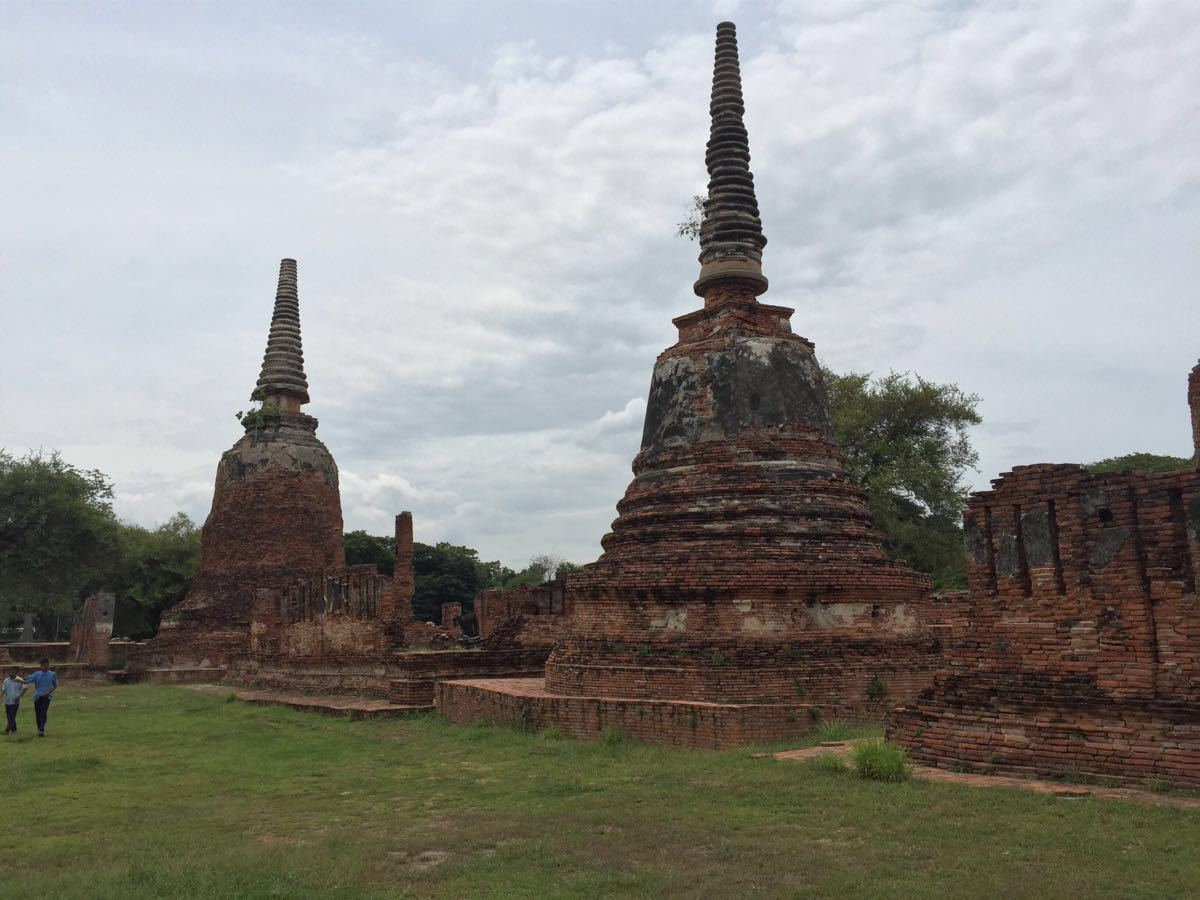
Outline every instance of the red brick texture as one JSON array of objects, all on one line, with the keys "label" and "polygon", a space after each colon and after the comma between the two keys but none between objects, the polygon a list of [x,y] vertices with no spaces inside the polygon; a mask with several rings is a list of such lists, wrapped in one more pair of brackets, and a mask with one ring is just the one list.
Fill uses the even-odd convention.
[{"label": "red brick texture", "polygon": [[[888,703],[909,701],[927,683],[939,660],[939,647],[920,615],[929,603],[929,579],[890,559],[868,513],[864,494],[849,481],[833,443],[827,400],[811,343],[790,331],[790,309],[761,304],[745,289],[720,285],[709,293],[703,309],[678,318],[679,342],[659,356],[651,385],[641,451],[634,461],[634,475],[598,561],[561,579],[569,631],[547,662],[545,681],[531,706],[506,695],[485,700],[486,686],[442,692],[443,711],[456,721],[467,720],[483,705],[494,719],[520,708],[537,718],[554,711],[572,715],[571,733],[596,720],[562,698],[583,698],[633,727],[626,711],[669,700],[649,722],[637,718],[637,735],[674,744],[711,746],[794,736],[814,726],[805,709],[817,705],[844,720],[880,719]],[[692,732],[693,703],[762,707],[709,717],[715,736],[695,738]],[[501,627],[485,601],[481,633],[494,635]]]},{"label": "red brick texture", "polygon": [[115,609],[115,596],[110,593],[100,593],[87,598],[75,617],[70,637],[67,656],[69,662],[104,671],[109,670],[111,659],[110,647]]},{"label": "red brick texture", "polygon": [[1200,609],[1195,578],[1200,565],[1200,473],[1190,470],[1161,474],[1129,473],[1092,475],[1075,465],[1022,466],[994,481],[992,490],[973,495],[965,515],[970,595],[950,622],[945,663],[931,688],[893,714],[888,733],[919,760],[936,765],[1051,775],[1069,770],[1130,779],[1157,777],[1181,784],[1200,785]]},{"label": "red brick texture", "polygon": [[130,655],[130,669],[224,666],[232,655],[247,651],[254,594],[258,588],[281,588],[301,578],[344,567],[341,514],[336,465],[325,446],[315,437],[316,420],[299,413],[284,414],[248,431],[220,460],[212,507],[202,531],[201,566],[185,599],[165,615],[156,637]]},{"label": "red brick texture", "polygon": [[1200,363],[1191,370],[1188,385],[1188,399],[1191,417],[1193,440],[1193,463],[1200,468]]}]

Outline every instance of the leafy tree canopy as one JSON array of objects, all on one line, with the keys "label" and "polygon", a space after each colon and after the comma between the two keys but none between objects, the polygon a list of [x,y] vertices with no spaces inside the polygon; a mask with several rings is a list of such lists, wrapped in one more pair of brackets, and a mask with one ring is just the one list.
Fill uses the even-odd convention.
[{"label": "leafy tree canopy", "polygon": [[344,534],[344,548],[347,565],[375,564],[380,573],[390,577],[394,574],[394,537],[389,537],[370,535],[364,530],[357,530]]},{"label": "leafy tree canopy", "polygon": [[116,603],[114,634],[131,639],[141,639],[153,636],[163,611],[183,599],[199,566],[201,534],[195,523],[184,513],[177,513],[170,520],[154,529],[122,524],[119,529],[118,550],[112,570],[104,576],[103,586],[115,591]]},{"label": "leafy tree canopy", "polygon": [[965,560],[962,547],[961,514],[968,491],[962,480],[965,471],[976,465],[979,457],[969,442],[968,429],[982,421],[976,409],[980,399],[951,384],[938,384],[910,374],[894,372],[874,379],[867,373],[838,374],[825,369],[823,373],[829,396],[836,438],[844,456],[847,474],[867,494],[870,511],[886,537],[888,549],[895,557],[932,576],[935,588],[965,587]]},{"label": "leafy tree canopy", "polygon": [[1116,457],[1107,458],[1084,466],[1089,472],[1097,474],[1134,470],[1148,472],[1169,472],[1193,467],[1193,460],[1171,456],[1139,452]]},{"label": "leafy tree canopy", "polygon": [[92,581],[109,568],[118,546],[118,523],[112,508],[112,482],[100,471],[79,469],[64,461],[57,452],[32,452],[20,459],[0,450],[0,610],[6,618],[23,611],[69,612]]}]

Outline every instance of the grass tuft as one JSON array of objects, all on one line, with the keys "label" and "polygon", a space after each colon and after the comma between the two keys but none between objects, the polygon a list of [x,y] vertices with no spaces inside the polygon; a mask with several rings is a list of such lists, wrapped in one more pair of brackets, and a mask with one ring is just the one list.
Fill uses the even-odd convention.
[{"label": "grass tuft", "polygon": [[831,774],[844,774],[849,772],[849,767],[845,761],[838,755],[828,752],[824,752],[812,759],[809,764],[813,768],[819,771]]},{"label": "grass tuft", "polygon": [[852,754],[856,770],[860,777],[867,779],[888,782],[902,782],[911,777],[906,754],[900,747],[881,739],[859,741],[854,745]]},{"label": "grass tuft", "polygon": [[815,730],[815,736],[819,742],[838,741],[844,740],[849,736],[850,730],[846,724],[839,720],[835,720],[823,723]]}]

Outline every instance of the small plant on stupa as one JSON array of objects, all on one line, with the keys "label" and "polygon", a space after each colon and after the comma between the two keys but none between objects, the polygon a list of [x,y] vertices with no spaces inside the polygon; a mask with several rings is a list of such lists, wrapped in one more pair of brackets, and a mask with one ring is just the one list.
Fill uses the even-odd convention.
[{"label": "small plant on stupa", "polygon": [[887,695],[887,686],[881,679],[877,677],[870,682],[866,689],[867,696],[873,699],[880,699]]},{"label": "small plant on stupa", "polygon": [[252,407],[248,412],[238,411],[234,416],[247,428],[260,428],[267,420],[279,418],[281,412],[278,403],[263,400],[257,407]]}]

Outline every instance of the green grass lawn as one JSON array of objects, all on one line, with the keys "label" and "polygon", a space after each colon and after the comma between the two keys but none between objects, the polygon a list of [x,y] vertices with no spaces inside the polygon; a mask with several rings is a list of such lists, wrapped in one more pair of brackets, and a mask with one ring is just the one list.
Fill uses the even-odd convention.
[{"label": "green grass lawn", "polygon": [[22,709],[21,736],[4,739],[0,896],[42,898],[512,896],[545,897],[675,896],[1022,897],[1185,897],[1200,893],[1200,813],[1089,798],[1068,800],[1009,790],[918,783],[880,784],[802,764],[751,758],[751,751],[690,752],[628,742],[584,743],[499,729],[451,726],[434,717],[357,722],[240,703],[171,686],[81,688],[66,683],[55,696],[47,739],[33,736],[32,709]]}]

